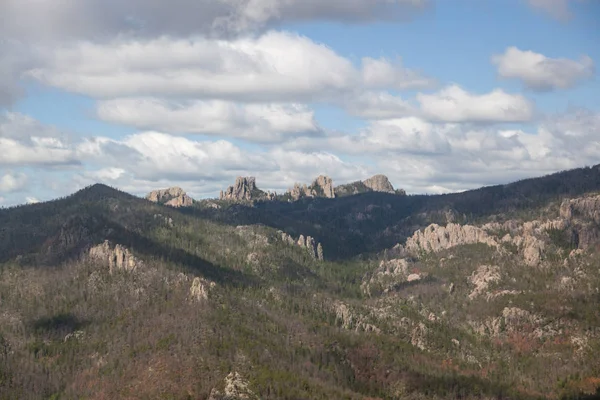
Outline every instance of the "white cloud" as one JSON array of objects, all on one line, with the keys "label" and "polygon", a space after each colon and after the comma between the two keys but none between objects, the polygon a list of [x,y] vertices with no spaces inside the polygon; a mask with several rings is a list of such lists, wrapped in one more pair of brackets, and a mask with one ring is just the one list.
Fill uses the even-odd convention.
[{"label": "white cloud", "polygon": [[165,35],[182,36],[197,34],[228,35],[251,31],[282,22],[309,20],[328,20],[350,22],[362,22],[376,20],[398,21],[407,19],[427,6],[428,0],[197,0],[150,1],[146,0],[57,0],[51,1],[29,0],[3,0],[0,4],[0,37],[17,37],[31,40],[64,39],[72,38],[95,39],[123,34],[145,37]]},{"label": "white cloud", "polygon": [[402,64],[401,58],[394,63],[384,58],[376,59],[366,57],[362,59],[362,74],[364,83],[366,87],[381,89],[391,89],[402,90],[418,88],[424,88],[433,86],[437,83],[432,79],[427,77],[415,71],[405,68]]},{"label": "white cloud", "polygon": [[14,172],[10,171],[1,176],[0,177],[0,192],[9,193],[19,191],[26,187],[28,180],[27,175],[21,172]]},{"label": "white cloud", "polygon": [[521,122],[528,121],[533,117],[534,105],[522,95],[515,95],[507,93],[500,89],[496,89],[489,93],[480,95],[469,93],[457,85],[451,85],[434,94],[418,94],[416,99],[420,102],[422,115],[434,121],[453,122]]},{"label": "white cloud", "polygon": [[54,166],[78,164],[79,160],[73,150],[64,140],[68,139],[54,128],[45,126],[28,116],[17,113],[6,112],[0,115],[0,149],[0,165],[27,166]]},{"label": "white cloud", "polygon": [[572,15],[569,6],[569,2],[573,0],[527,0],[530,6],[547,14],[559,20],[563,20],[564,21],[570,19]]},{"label": "white cloud", "polygon": [[[85,42],[54,48],[40,56],[46,63],[26,74],[48,85],[98,98],[112,98],[126,96],[189,96],[198,99],[216,99],[236,101],[279,102],[304,102],[336,97],[367,85],[380,86],[387,82],[395,87],[415,87],[429,80],[401,66],[391,66],[381,71],[367,73],[366,83],[361,71],[353,66],[351,62],[326,46],[296,34],[272,31],[256,38],[242,38],[230,41],[201,38],[181,39],[162,38],[144,41],[127,41],[119,40],[106,44],[95,44]],[[365,72],[374,69],[367,62]]]},{"label": "white cloud", "polygon": [[592,78],[595,73],[595,68],[593,60],[588,56],[582,56],[579,61],[562,58],[551,58],[547,57],[542,54],[529,51],[524,51],[514,47],[508,47],[504,54],[496,55],[492,56],[492,63],[498,67],[498,72],[501,77],[518,79],[522,81],[524,85],[533,90],[544,91],[558,89],[568,89],[585,80]]},{"label": "white cloud", "polygon": [[133,126],[140,129],[149,129],[177,133],[190,133],[241,138],[259,142],[277,142],[299,135],[319,135],[321,130],[316,121],[312,110],[301,104],[259,104],[241,105],[235,103],[215,100],[211,101],[172,102],[150,98],[124,98],[99,102],[97,112],[102,120]]},{"label": "white cloud", "polygon": [[[89,160],[102,167],[97,169],[84,171],[75,177],[80,186],[96,182],[103,182],[139,194],[164,186],[180,185],[197,197],[215,196],[234,181],[237,176],[256,176],[260,187],[264,189],[283,191],[290,187],[296,182],[309,182],[318,175],[323,173],[344,181],[357,179],[366,175],[367,169],[363,166],[345,162],[335,155],[324,151],[292,151],[279,148],[252,151],[240,148],[224,140],[212,141],[198,141],[156,132],[143,132],[125,138],[120,141],[102,138],[87,142],[79,148],[81,152],[88,151]],[[115,154],[115,146],[123,149]],[[126,158],[120,155],[127,154]]]}]

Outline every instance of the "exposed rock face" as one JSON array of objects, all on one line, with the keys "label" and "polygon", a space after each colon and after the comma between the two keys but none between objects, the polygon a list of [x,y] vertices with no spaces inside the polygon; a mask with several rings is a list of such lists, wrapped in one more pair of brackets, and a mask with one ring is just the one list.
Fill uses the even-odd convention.
[{"label": "exposed rock face", "polygon": [[108,241],[104,241],[104,243],[91,248],[88,253],[89,257],[94,260],[106,263],[109,267],[110,274],[117,270],[124,270],[128,272],[133,272],[142,264],[140,260],[133,256],[127,247],[117,244],[113,248]]},{"label": "exposed rock face", "polygon": [[193,199],[189,197],[183,189],[179,187],[172,187],[167,189],[153,191],[149,193],[146,197],[149,201],[177,208],[180,207],[190,207],[193,203]]},{"label": "exposed rock face", "polygon": [[469,294],[469,299],[473,300],[477,297],[484,294],[489,288],[490,284],[499,282],[501,278],[500,273],[499,267],[495,266],[491,266],[483,265],[478,268],[468,279],[469,283],[474,286],[474,290]]},{"label": "exposed rock face", "polygon": [[408,277],[409,263],[403,258],[398,258],[388,261],[381,261],[378,268],[373,273],[369,279],[364,281],[361,286],[364,293],[370,296],[374,290],[378,289],[386,293],[397,285],[403,282],[406,282]]},{"label": "exposed rock face", "polygon": [[200,302],[208,300],[209,290],[217,285],[213,282],[210,282],[204,279],[197,277],[195,277],[190,288],[189,295],[189,299],[196,302]]},{"label": "exposed rock face", "polygon": [[304,197],[319,197],[334,198],[335,194],[332,179],[326,176],[322,175],[317,177],[310,186],[305,185],[295,184],[293,188],[289,189],[287,193],[288,193],[293,201],[296,201]]},{"label": "exposed rock face", "polygon": [[384,175],[379,174],[374,176],[363,181],[363,183],[365,186],[373,191],[380,192],[391,193],[395,193],[395,190],[388,178]]},{"label": "exposed rock face", "polygon": [[591,197],[587,197],[568,200],[563,201],[560,208],[560,216],[565,219],[569,220],[582,218],[585,219],[592,220],[596,223],[600,223],[600,196],[595,196]]},{"label": "exposed rock face", "polygon": [[405,246],[407,250],[414,252],[424,251],[429,252],[435,252],[461,245],[479,243],[483,243],[497,248],[498,244],[484,229],[469,225],[462,225],[450,223],[445,227],[434,224],[430,225],[423,230],[416,231],[412,237],[408,238]]},{"label": "exposed rock face", "polygon": [[228,187],[225,191],[221,191],[219,196],[220,200],[242,201],[263,200],[272,200],[276,197],[274,193],[268,193],[261,190],[256,186],[256,181],[255,177],[237,177],[233,186]]},{"label": "exposed rock face", "polygon": [[341,324],[342,329],[369,332],[374,332],[379,333],[381,330],[374,325],[366,322],[364,317],[358,314],[353,312],[348,305],[338,301],[333,305],[336,316],[336,321]]},{"label": "exposed rock face", "polygon": [[243,378],[238,372],[231,372],[225,379],[225,385],[223,391],[213,389],[210,394],[209,400],[259,400],[259,397],[254,392],[249,389],[249,382]]}]

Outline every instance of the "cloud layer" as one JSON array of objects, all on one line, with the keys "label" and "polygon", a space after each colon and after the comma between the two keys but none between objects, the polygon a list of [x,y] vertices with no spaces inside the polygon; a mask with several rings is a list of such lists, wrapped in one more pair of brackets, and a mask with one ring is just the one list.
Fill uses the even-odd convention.
[{"label": "cloud layer", "polygon": [[519,79],[527,88],[538,91],[546,91],[558,89],[568,89],[593,77],[595,73],[595,66],[593,60],[588,56],[582,56],[580,60],[573,60],[562,58],[551,58],[547,57],[542,54],[531,51],[524,51],[514,47],[510,47],[502,54],[492,56],[492,63],[497,66],[499,75],[504,78]]}]

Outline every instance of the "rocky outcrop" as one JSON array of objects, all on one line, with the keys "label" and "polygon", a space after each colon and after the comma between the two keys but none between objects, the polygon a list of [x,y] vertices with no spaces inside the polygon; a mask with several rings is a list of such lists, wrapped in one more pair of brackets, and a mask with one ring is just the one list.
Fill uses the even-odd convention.
[{"label": "rocky outcrop", "polygon": [[406,281],[409,274],[409,262],[405,259],[393,259],[388,261],[381,261],[378,268],[373,272],[369,278],[364,280],[361,286],[364,293],[370,296],[373,295],[376,290],[386,293],[397,285]]},{"label": "rocky outcrop", "polygon": [[[314,238],[310,236],[306,236],[306,238],[301,234],[297,243],[300,247],[306,248],[313,259],[323,260],[323,250],[321,244],[316,242]],[[320,252],[319,250],[320,247]]]},{"label": "rocky outcrop", "polygon": [[324,259],[323,250],[321,243],[317,243],[313,237],[309,236],[300,235],[299,240],[294,240],[292,236],[282,231],[279,231],[280,239],[285,243],[291,245],[296,245],[305,249],[308,250],[309,254],[315,259],[322,261]]},{"label": "rocky outcrop", "polygon": [[480,243],[486,244],[493,247],[497,247],[498,243],[484,230],[475,226],[450,223],[445,226],[440,226],[436,224],[429,225],[427,228],[415,232],[412,237],[408,238],[405,247],[406,250],[415,253],[422,251],[429,252],[437,252],[457,246],[462,245]]},{"label": "rocky outcrop", "polygon": [[125,247],[117,243],[114,247],[107,241],[103,241],[105,242],[89,249],[88,255],[90,259],[106,264],[109,268],[110,274],[118,270],[123,270],[129,272],[134,272],[143,263],[138,259]]},{"label": "rocky outcrop", "polygon": [[479,296],[483,295],[488,291],[490,284],[499,282],[501,278],[500,273],[500,269],[496,266],[492,266],[485,265],[478,267],[476,271],[475,270],[468,279],[468,281],[474,288],[468,297],[472,300]]},{"label": "rocky outcrop", "polygon": [[259,398],[253,391],[249,389],[249,382],[242,377],[238,372],[230,372],[224,380],[224,388],[221,390],[216,388],[211,391],[209,398],[209,400],[259,400]]},{"label": "rocky outcrop", "polygon": [[352,311],[350,307],[344,303],[337,300],[333,305],[333,308],[336,315],[336,322],[341,325],[342,328],[348,330],[354,330],[358,332],[371,332],[380,333],[380,329],[374,325],[367,322],[364,317],[357,313]]},{"label": "rocky outcrop", "polygon": [[335,187],[335,196],[340,197],[354,195],[369,192],[380,192],[394,194],[404,195],[406,194],[404,190],[395,190],[393,186],[385,175],[379,174],[362,181],[357,181]]},{"label": "rocky outcrop", "polygon": [[213,282],[210,282],[206,280],[199,277],[195,277],[190,288],[189,293],[189,297],[190,301],[196,302],[200,302],[208,300],[209,290],[215,287],[217,285]]},{"label": "rocky outcrop", "polygon": [[551,324],[547,324],[543,318],[526,310],[516,307],[505,307],[502,311],[501,315],[497,317],[488,317],[484,322],[475,322],[471,321],[470,324],[477,334],[496,337],[507,334],[514,333],[526,334],[536,338],[550,337],[555,336],[558,332]]},{"label": "rocky outcrop", "polygon": [[240,201],[267,200],[272,200],[276,197],[274,193],[265,192],[259,189],[256,185],[256,181],[255,177],[237,177],[233,186],[229,186],[225,191],[221,191],[219,197],[220,200]]},{"label": "rocky outcrop", "polygon": [[394,188],[387,177],[387,176],[380,174],[374,176],[363,181],[362,183],[368,188],[372,191],[378,192],[391,193],[396,193]]},{"label": "rocky outcrop", "polygon": [[323,175],[318,176],[310,186],[300,184],[296,183],[293,188],[289,189],[287,192],[293,202],[305,197],[310,197],[312,198],[317,197],[334,198],[335,194],[332,179]]},{"label": "rocky outcrop", "polygon": [[421,350],[427,350],[427,343],[426,339],[429,332],[429,330],[424,323],[420,322],[413,330],[411,336],[411,344]]},{"label": "rocky outcrop", "polygon": [[183,189],[179,187],[172,187],[167,189],[153,191],[149,193],[146,197],[146,199],[152,202],[165,205],[177,208],[182,207],[190,207],[193,203],[193,199],[187,195]]},{"label": "rocky outcrop", "polygon": [[590,220],[600,225],[600,196],[592,196],[590,197],[586,197],[567,200],[563,201],[560,208],[560,216],[566,220],[583,219]]}]

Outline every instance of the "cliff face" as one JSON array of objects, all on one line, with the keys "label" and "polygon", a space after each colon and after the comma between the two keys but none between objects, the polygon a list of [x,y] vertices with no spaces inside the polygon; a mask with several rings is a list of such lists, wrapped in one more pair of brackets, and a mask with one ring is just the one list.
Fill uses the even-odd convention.
[{"label": "cliff face", "polygon": [[177,208],[182,207],[190,207],[193,203],[193,199],[187,195],[183,189],[179,187],[172,187],[166,189],[153,191],[149,193],[145,198],[149,201]]}]

